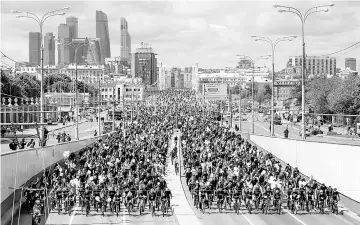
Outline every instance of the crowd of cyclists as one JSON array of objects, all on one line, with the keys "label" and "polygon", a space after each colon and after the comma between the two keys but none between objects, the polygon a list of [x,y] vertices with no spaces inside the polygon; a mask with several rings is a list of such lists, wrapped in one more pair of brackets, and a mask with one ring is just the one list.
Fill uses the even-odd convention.
[{"label": "crowd of cyclists", "polygon": [[172,132],[176,129],[181,130],[181,163],[185,171],[186,181],[193,198],[193,204],[201,210],[216,208],[221,212],[225,209],[234,210],[237,214],[243,205],[250,213],[254,210],[261,210],[267,214],[272,207],[280,214],[283,205],[295,213],[300,210],[311,212],[318,208],[324,214],[324,207],[330,208],[334,213],[338,212],[337,203],[340,199],[338,191],[324,185],[320,185],[311,178],[307,180],[302,176],[297,168],[293,169],[288,165],[283,165],[271,155],[258,149],[236,133],[222,126],[192,91],[162,91],[157,97],[156,106],[140,106],[132,122],[124,119],[115,133],[109,134],[91,145],[84,148],[77,153],[65,154],[63,163],[59,163],[52,168],[45,170],[42,177],[25,189],[26,207],[33,210],[34,215],[44,214],[44,206],[48,205],[52,212],[71,214],[77,208],[87,216],[91,210],[101,214],[110,213],[118,215],[123,209],[128,213],[144,213],[148,208],[153,216],[160,210],[163,215],[171,212],[171,193],[164,178],[167,154],[171,155],[178,172],[179,160],[176,156],[177,148],[168,152]]}]

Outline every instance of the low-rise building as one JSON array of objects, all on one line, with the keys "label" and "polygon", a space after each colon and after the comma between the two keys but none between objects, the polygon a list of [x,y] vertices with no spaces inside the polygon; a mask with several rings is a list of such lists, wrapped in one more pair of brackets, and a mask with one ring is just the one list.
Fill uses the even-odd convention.
[{"label": "low-rise building", "polygon": [[[45,101],[53,103],[53,104],[59,106],[57,107],[59,114],[57,115],[61,116],[68,115],[72,116],[75,108],[76,101],[75,100],[76,93],[70,92],[48,92],[46,93],[45,94]],[[90,94],[88,93],[78,93],[78,100],[79,108],[83,106],[85,106],[90,103]]]},{"label": "low-rise building", "polygon": [[144,98],[144,85],[140,84],[128,83],[107,83],[101,85],[101,95],[102,101],[108,102],[112,102],[114,98],[117,102],[123,100],[127,101],[132,100],[143,100]]},{"label": "low-rise building", "polygon": [[[102,79],[104,75],[103,76],[104,70],[104,66],[100,66],[82,65],[78,65],[77,68],[77,80],[79,81],[83,81],[84,83],[88,83],[93,84],[99,82],[99,78]],[[75,64],[71,64],[61,69],[60,72],[68,76],[73,80],[75,80],[76,74],[76,66]]]},{"label": "low-rise building", "polygon": [[[20,66],[15,69],[15,73],[18,74],[26,73],[30,74],[35,75],[38,80],[42,79],[41,78],[41,67],[39,66]],[[43,67],[44,76],[46,76],[52,74],[58,74],[59,72],[59,68],[56,66],[51,66],[47,65]]]},{"label": "low-rise building", "polygon": [[358,71],[354,71],[350,68],[346,68],[346,69],[341,71],[336,75],[338,76],[343,79],[344,79],[351,75],[359,75],[359,72]]},{"label": "low-rise building", "polygon": [[277,101],[282,101],[291,99],[292,95],[291,96],[292,90],[302,81],[295,79],[278,79],[280,80],[275,80],[274,85],[274,100]]}]

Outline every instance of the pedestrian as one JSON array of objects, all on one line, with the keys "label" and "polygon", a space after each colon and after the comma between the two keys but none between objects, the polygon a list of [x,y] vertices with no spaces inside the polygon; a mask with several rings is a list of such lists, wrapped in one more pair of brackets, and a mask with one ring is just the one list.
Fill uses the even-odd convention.
[{"label": "pedestrian", "polygon": [[18,144],[14,138],[11,143],[9,145],[10,149],[14,151],[17,150]]},{"label": "pedestrian", "polygon": [[5,126],[2,126],[1,129],[1,137],[4,137],[6,132],[6,130]]},{"label": "pedestrian", "polygon": [[284,132],[284,137],[287,138],[288,138],[289,133],[288,126],[287,126]]},{"label": "pedestrian", "polygon": [[23,138],[21,142],[19,144],[19,149],[25,149],[26,144],[27,144],[24,138]]},{"label": "pedestrian", "polygon": [[27,147],[32,148],[34,148],[35,144],[35,143],[34,139],[31,139],[29,143],[28,142]]},{"label": "pedestrian", "polygon": [[61,133],[59,132],[56,138],[58,141],[58,143],[60,143],[61,137]]}]

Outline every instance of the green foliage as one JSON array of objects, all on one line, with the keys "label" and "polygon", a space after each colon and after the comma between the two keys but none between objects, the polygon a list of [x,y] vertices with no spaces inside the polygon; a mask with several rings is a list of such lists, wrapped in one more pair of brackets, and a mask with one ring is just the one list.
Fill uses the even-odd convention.
[{"label": "green foliage", "polygon": [[[40,97],[41,93],[40,92],[41,87],[40,82],[35,76],[25,73],[20,74],[15,76],[7,75],[2,72],[1,75],[1,94],[9,95],[15,97]],[[44,83],[44,92],[69,92],[74,91],[74,83],[69,76],[62,74],[52,74],[45,76]],[[94,95],[97,91],[96,87],[90,85],[80,81],[78,83],[78,90],[80,93],[85,91],[91,95]]]},{"label": "green foliage", "polygon": [[[355,75],[350,75],[348,78],[342,79],[338,77],[334,77],[330,78],[322,77],[317,78],[307,81],[305,88],[306,103],[315,113],[326,114],[326,113],[333,114],[359,114],[360,106],[360,77]],[[299,104],[301,104],[301,83],[293,89],[292,93],[292,97],[297,98]]]}]

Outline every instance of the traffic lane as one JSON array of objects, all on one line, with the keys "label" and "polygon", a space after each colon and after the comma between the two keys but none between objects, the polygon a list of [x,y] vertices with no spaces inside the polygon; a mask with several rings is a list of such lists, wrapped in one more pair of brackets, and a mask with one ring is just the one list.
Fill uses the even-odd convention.
[{"label": "traffic lane", "polygon": [[243,225],[247,225],[248,223],[244,217],[240,215],[239,214],[237,218],[236,219],[229,216],[229,215],[233,214],[228,212],[218,213],[218,211],[214,209],[215,205],[212,206],[213,209],[206,209],[204,214],[199,211],[193,204],[193,200],[191,196],[191,194],[186,184],[186,179],[183,175],[181,178],[182,183],[182,187],[184,190],[185,195],[192,209],[196,216],[199,220],[201,224],[206,225],[217,225],[221,224],[225,225],[232,224]]},{"label": "traffic lane", "polygon": [[107,211],[103,217],[99,210],[99,212],[97,212],[92,208],[88,216],[85,215],[85,211],[82,212],[80,207],[76,207],[71,216],[62,211],[59,216],[58,213],[54,211],[51,213],[46,222],[47,225],[64,224],[71,224],[75,225],[86,224],[145,224],[154,225],[158,224],[163,225],[176,225],[176,221],[174,217],[169,213],[163,217],[161,212],[157,211],[155,216],[153,217],[147,208],[145,209],[145,213],[140,216],[137,210],[129,215],[126,209],[125,210],[122,204],[121,209],[118,217],[116,214]]}]

